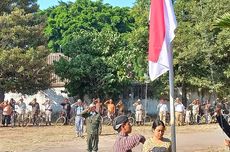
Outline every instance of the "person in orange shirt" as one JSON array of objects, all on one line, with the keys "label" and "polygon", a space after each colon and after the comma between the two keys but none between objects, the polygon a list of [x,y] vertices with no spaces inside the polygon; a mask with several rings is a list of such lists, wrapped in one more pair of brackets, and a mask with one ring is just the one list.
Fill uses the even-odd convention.
[{"label": "person in orange shirt", "polygon": [[8,126],[9,125],[11,120],[12,108],[9,103],[9,101],[4,101],[6,102],[2,102],[0,105],[0,106],[3,110],[3,114],[2,123],[3,126]]},{"label": "person in orange shirt", "polygon": [[115,115],[115,106],[112,99],[107,100],[104,104],[108,105],[107,106],[107,114],[108,118],[113,119],[113,118]]}]

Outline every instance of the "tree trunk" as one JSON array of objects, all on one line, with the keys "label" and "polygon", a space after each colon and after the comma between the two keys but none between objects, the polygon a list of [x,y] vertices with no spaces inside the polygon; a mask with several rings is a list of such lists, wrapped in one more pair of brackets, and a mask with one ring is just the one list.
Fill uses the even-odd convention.
[{"label": "tree trunk", "polygon": [[182,86],[182,102],[185,107],[187,107],[187,93],[186,86],[184,83]]},{"label": "tree trunk", "polygon": [[5,92],[1,87],[0,89],[0,102],[3,102],[5,97]]}]

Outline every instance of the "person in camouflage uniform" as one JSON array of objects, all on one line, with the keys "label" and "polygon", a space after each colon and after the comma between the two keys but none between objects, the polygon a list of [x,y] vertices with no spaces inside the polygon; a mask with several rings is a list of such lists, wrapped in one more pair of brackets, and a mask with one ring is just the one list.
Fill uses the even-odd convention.
[{"label": "person in camouflage uniform", "polygon": [[99,136],[101,129],[101,119],[100,114],[96,112],[96,107],[94,103],[90,104],[88,108],[81,113],[82,117],[84,117],[86,122],[87,138],[87,148],[88,152],[97,152],[98,150]]}]

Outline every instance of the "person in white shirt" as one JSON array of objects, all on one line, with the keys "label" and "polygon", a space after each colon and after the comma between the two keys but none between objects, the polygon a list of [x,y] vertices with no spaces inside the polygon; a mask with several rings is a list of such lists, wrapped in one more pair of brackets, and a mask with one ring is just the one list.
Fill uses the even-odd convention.
[{"label": "person in white shirt", "polygon": [[198,120],[199,108],[199,99],[197,99],[193,100],[193,102],[189,105],[192,105],[192,113],[193,123],[198,124]]},{"label": "person in white shirt", "polygon": [[183,117],[185,109],[185,108],[180,99],[178,98],[176,98],[175,105],[175,111],[176,125],[181,126],[183,125]]},{"label": "person in white shirt", "polygon": [[191,123],[191,113],[192,113],[190,109],[188,107],[185,111],[185,124],[188,125]]},{"label": "person in white shirt", "polygon": [[80,114],[86,109],[85,105],[80,98],[79,100],[78,98],[77,102],[75,102],[72,106],[76,115],[75,118],[75,127],[76,137],[82,137],[83,139],[83,131],[84,119]]},{"label": "person in white shirt", "polygon": [[157,111],[159,111],[159,117],[161,121],[165,124],[166,124],[166,117],[168,110],[167,104],[166,104],[164,99],[160,99],[160,101],[158,105],[157,106]]},{"label": "person in white shirt", "polygon": [[19,115],[18,114],[18,118],[19,126],[21,126],[21,122],[22,124],[25,118],[26,110],[26,105],[23,100],[23,98],[22,98],[17,102],[16,103],[17,107],[17,111]]},{"label": "person in white shirt", "polygon": [[136,102],[132,105],[136,107],[135,112],[136,110],[136,116],[135,114],[136,118],[136,121],[137,125],[143,125],[143,112],[144,108],[142,104],[141,105],[141,100],[139,99],[138,98],[137,102]]},{"label": "person in white shirt", "polygon": [[46,100],[42,105],[46,106],[45,107],[45,112],[46,126],[47,124],[51,125],[51,121],[52,117],[51,118],[52,114],[52,104],[50,100]]}]

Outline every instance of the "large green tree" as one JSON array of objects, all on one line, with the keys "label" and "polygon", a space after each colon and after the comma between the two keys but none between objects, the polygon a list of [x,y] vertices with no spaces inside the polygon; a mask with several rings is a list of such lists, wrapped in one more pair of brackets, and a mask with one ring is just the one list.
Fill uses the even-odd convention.
[{"label": "large green tree", "polygon": [[[1,97],[0,101],[2,101],[4,97],[4,92],[8,91],[12,91],[24,93],[31,94],[41,89],[47,89],[50,85],[50,78],[51,66],[47,65],[46,57],[49,53],[46,47],[47,40],[44,36],[43,32],[44,26],[44,18],[33,10],[34,13],[27,13],[22,9],[18,9],[23,8],[20,4],[18,8],[14,4],[14,8],[10,12],[4,11],[3,15],[0,16],[0,80],[0,87]],[[29,10],[30,5],[32,10],[33,5],[24,1],[18,1],[18,3],[23,4],[29,4],[24,7]]]},{"label": "large green tree", "polygon": [[82,96],[86,94],[92,96],[96,96],[100,95],[104,97],[108,95],[112,96],[121,92],[123,88],[121,87],[123,83],[128,83],[129,75],[129,70],[127,70],[127,63],[130,63],[130,58],[127,58],[127,40],[125,39],[125,35],[132,30],[134,19],[129,14],[130,9],[128,8],[113,7],[107,4],[103,4],[102,1],[98,1],[94,2],[89,0],[78,0],[74,3],[60,3],[60,5],[54,8],[47,9],[48,20],[46,30],[46,34],[49,38],[49,47],[55,51],[62,51],[70,59],[66,60],[64,58],[55,64],[56,73],[64,79],[68,79],[68,82],[66,86],[71,95],[77,95]]},{"label": "large green tree", "polygon": [[95,29],[98,31],[102,31],[104,29],[110,29],[115,32],[122,33],[130,32],[133,20],[128,13],[130,8],[125,8],[113,7],[109,5],[102,3],[102,0],[98,0],[94,2],[90,0],[76,0],[76,3],[66,3],[62,2],[59,6],[50,9],[46,11],[48,15],[48,23],[46,29],[46,34],[49,39],[49,47],[54,51],[58,51],[60,48],[65,37],[70,35],[75,32],[83,30],[91,31]]},{"label": "large green tree", "polygon": [[186,92],[190,90],[197,91],[201,94],[208,93],[214,93],[223,96],[229,94],[229,77],[227,77],[225,73],[228,67],[229,63],[229,57],[230,53],[229,44],[229,30],[215,28],[212,26],[217,17],[225,12],[229,12],[228,1],[226,0],[218,1],[220,0],[204,0],[200,1],[186,0],[177,0],[175,3],[175,10],[177,18],[178,24],[175,41],[174,42],[175,57],[174,61],[175,71],[175,78],[176,86],[182,87],[184,100],[186,97]]},{"label": "large green tree", "polygon": [[71,35],[71,37],[63,46],[63,50],[65,50],[65,54],[70,58],[63,58],[58,62],[55,63],[56,70],[57,74],[63,78],[68,79],[66,87],[70,93],[70,95],[78,95],[82,97],[86,94],[92,97],[99,96],[104,97],[107,95],[114,95],[119,93],[123,89],[118,90],[119,85],[117,75],[117,64],[113,64],[114,56],[121,47],[122,46],[119,34],[111,31],[105,31],[101,32],[95,31],[90,32],[83,30],[77,33],[77,35]]}]

